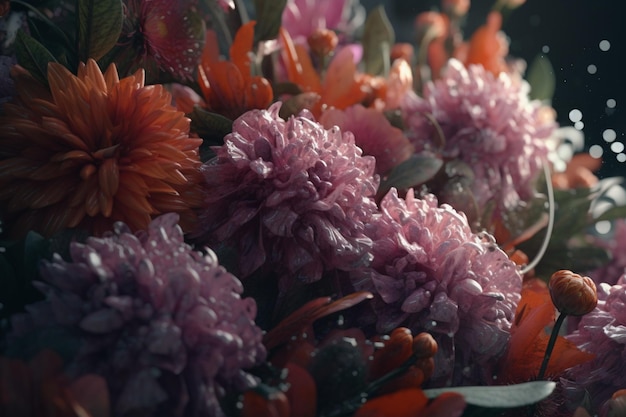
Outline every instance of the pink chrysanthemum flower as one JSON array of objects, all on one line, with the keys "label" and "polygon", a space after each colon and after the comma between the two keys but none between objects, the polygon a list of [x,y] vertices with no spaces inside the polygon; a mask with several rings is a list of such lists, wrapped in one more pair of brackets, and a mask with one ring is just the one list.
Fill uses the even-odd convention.
[{"label": "pink chrysanthemum flower", "polygon": [[401,130],[393,126],[381,112],[371,108],[366,108],[360,104],[349,107],[344,110],[333,108],[324,112],[320,118],[320,122],[327,128],[337,126],[343,131],[351,131],[354,135],[357,146],[363,149],[364,154],[374,156],[376,160],[376,172],[381,175],[387,173],[393,168],[408,159],[413,153],[413,147]]},{"label": "pink chrysanthemum flower", "polygon": [[598,302],[596,309],[581,318],[576,331],[565,337],[583,351],[596,355],[595,359],[570,369],[566,374],[566,379],[564,383],[568,395],[575,397],[573,404],[579,403],[587,392],[593,405],[596,410],[618,390],[626,387],[626,275],[622,275],[614,286],[603,282],[597,286]]},{"label": "pink chrysanthemum flower", "polygon": [[136,55],[144,61],[140,63],[145,67],[154,62],[162,70],[171,74],[180,79],[191,80],[195,69],[199,63],[203,48],[205,36],[205,23],[194,8],[194,0],[185,0],[173,2],[169,0],[126,0],[126,18],[123,32],[130,42],[136,49]]},{"label": "pink chrysanthemum flower", "polygon": [[512,319],[520,297],[522,277],[517,267],[497,245],[489,234],[473,234],[465,216],[448,205],[439,205],[434,195],[427,195],[422,199],[415,198],[413,190],[409,190],[404,200],[399,197],[393,188],[380,202],[381,212],[368,223],[368,231],[374,242],[373,251],[374,257],[371,267],[351,272],[351,279],[356,289],[371,291],[376,295],[373,304],[377,319],[376,328],[381,334],[399,326],[408,327],[415,332],[427,331],[435,337],[439,346],[432,384],[492,383],[491,366],[506,347]]},{"label": "pink chrysanthemum flower", "polygon": [[610,253],[611,259],[608,264],[587,274],[598,284],[603,282],[612,285],[616,283],[620,277],[626,273],[626,251],[623,249],[626,248],[626,219],[619,219],[614,222],[612,234],[610,238],[598,238],[593,240],[596,245],[605,249]]},{"label": "pink chrysanthemum flower", "polygon": [[228,389],[243,390],[255,384],[253,377],[242,370],[255,366],[266,358],[261,329],[255,326],[256,304],[252,298],[241,299],[242,283],[219,265],[214,253],[209,249],[202,253],[194,251],[184,241],[177,214],[170,213],[154,219],[147,230],[131,234],[129,228],[121,222],[116,224],[113,232],[102,238],[89,238],[86,244],[72,244],[70,263],[56,255],[51,262],[43,262],[41,273],[44,282],[37,285],[46,295],[46,301],[28,307],[29,314],[14,317],[14,336],[18,338],[36,329],[60,327],[80,340],[80,347],[69,366],[70,374],[96,373],[105,377],[109,385],[116,414],[122,416],[144,414],[152,409],[172,407],[186,410],[185,416],[224,416],[217,399]]},{"label": "pink chrysanthemum flower", "polygon": [[402,108],[408,135],[418,151],[429,150],[439,153],[446,159],[463,161],[472,168],[475,176],[472,188],[478,207],[483,207],[492,200],[495,204],[496,209],[514,208],[521,200],[528,200],[533,194],[533,184],[541,170],[548,153],[547,142],[557,126],[552,119],[547,121],[539,103],[528,101],[528,83],[512,80],[505,72],[495,77],[481,66],[473,64],[466,69],[459,60],[451,59],[448,64],[444,77],[424,87],[423,97],[408,96]]},{"label": "pink chrysanthemum flower", "polygon": [[362,150],[355,145],[353,135],[335,128],[326,130],[306,111],[285,121],[279,117],[280,103],[276,103],[267,110],[248,111],[234,122],[232,133],[226,136],[224,146],[214,147],[217,157],[202,166],[207,188],[204,210],[200,214],[199,230],[192,234],[202,242],[213,244],[225,243],[238,248],[240,276],[245,277],[267,262],[279,273],[304,282],[318,281],[325,270],[336,269],[348,270],[369,262],[371,241],[364,233],[364,224],[377,209],[373,200],[378,184],[378,176],[374,175],[374,157],[362,155]]}]

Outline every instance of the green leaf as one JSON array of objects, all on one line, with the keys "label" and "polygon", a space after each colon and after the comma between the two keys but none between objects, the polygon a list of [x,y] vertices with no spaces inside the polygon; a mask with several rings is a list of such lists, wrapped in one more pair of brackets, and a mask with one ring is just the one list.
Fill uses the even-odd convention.
[{"label": "green leaf", "polygon": [[187,115],[191,118],[191,130],[199,135],[203,139],[203,143],[200,148],[200,159],[204,162],[212,158],[213,154],[210,148],[212,146],[218,146],[224,143],[224,136],[231,132],[233,122],[229,119],[217,113],[210,112],[196,106],[191,114]]},{"label": "green leaf", "polygon": [[429,389],[423,391],[428,398],[432,399],[446,392],[455,392],[463,395],[467,404],[488,408],[514,408],[534,404],[548,397],[554,390],[556,383],[551,381],[534,381],[519,384],[502,386],[471,386]]},{"label": "green leaf", "polygon": [[78,56],[81,61],[85,62],[88,58],[99,59],[107,53],[117,42],[121,32],[123,19],[123,5],[121,0],[78,0]]},{"label": "green leaf", "polygon": [[282,14],[288,0],[254,0],[254,4],[256,13],[256,24],[254,30],[254,40],[255,46],[259,41],[275,39],[278,35],[280,26],[281,26]]},{"label": "green leaf", "polygon": [[[26,2],[19,0],[11,0],[12,3],[18,4],[28,9],[29,11],[36,19],[30,18],[28,20],[29,28],[33,30],[33,25],[38,26],[33,23],[33,20],[41,21],[49,30],[50,34],[55,42],[62,43],[65,48],[70,49],[72,48],[72,44],[69,39],[68,35],[45,14],[41,10]],[[39,37],[39,40],[50,45],[51,39],[47,38]],[[36,31],[40,31],[37,28]]]},{"label": "green leaf", "polygon": [[364,26],[364,30],[362,39],[363,51],[363,60],[366,72],[375,75],[386,75],[390,67],[390,52],[391,48],[395,42],[395,34],[392,26],[386,14],[384,7],[381,5],[372,10],[368,15]]},{"label": "green leaf", "polygon": [[389,175],[381,182],[377,196],[383,197],[392,187],[402,190],[417,186],[426,182],[434,177],[443,165],[443,161],[436,157],[426,155],[416,154],[392,169]]},{"label": "green leaf", "polygon": [[554,94],[556,82],[555,79],[554,70],[549,59],[545,55],[541,54],[534,58],[528,70],[527,80],[531,86],[531,90],[529,95],[531,99],[542,100],[540,101],[550,102]]},{"label": "green leaf", "polygon": [[49,62],[57,62],[53,55],[39,42],[21,30],[17,34],[15,47],[16,47],[15,51],[18,63],[27,70],[38,80],[47,85],[47,68]]}]

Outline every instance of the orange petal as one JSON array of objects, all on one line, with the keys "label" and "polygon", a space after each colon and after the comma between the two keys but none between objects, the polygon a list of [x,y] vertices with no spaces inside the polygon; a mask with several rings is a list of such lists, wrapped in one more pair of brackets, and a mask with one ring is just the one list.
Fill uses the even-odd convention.
[{"label": "orange petal", "polygon": [[246,81],[251,77],[250,61],[250,53],[252,52],[254,36],[254,27],[256,23],[255,21],[250,21],[239,28],[234,38],[229,52],[231,62],[235,64],[243,76]]}]

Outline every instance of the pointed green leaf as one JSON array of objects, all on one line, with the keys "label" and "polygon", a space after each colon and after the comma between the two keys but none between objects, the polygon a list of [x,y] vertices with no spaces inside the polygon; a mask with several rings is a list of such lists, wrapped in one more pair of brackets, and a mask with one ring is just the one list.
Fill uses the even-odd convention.
[{"label": "pointed green leaf", "polygon": [[535,381],[520,384],[501,386],[472,386],[431,389],[423,390],[428,398],[435,398],[445,392],[455,392],[461,394],[465,397],[465,401],[470,404],[487,408],[514,408],[534,404],[548,397],[554,390],[556,383],[551,381]]},{"label": "pointed green leaf", "polygon": [[433,178],[443,165],[443,161],[437,157],[417,154],[411,157],[399,165],[393,168],[388,176],[381,182],[378,193],[379,196],[383,196],[390,188],[394,187],[400,190],[411,188],[424,183]]},{"label": "pointed green leaf", "polygon": [[544,55],[538,55],[531,64],[528,71],[527,80],[531,87],[530,98],[543,101],[550,102],[554,94],[556,82],[555,79],[554,70],[548,58]]},{"label": "pointed green leaf", "polygon": [[121,0],[78,0],[78,55],[80,60],[84,62],[89,58],[97,60],[106,54],[117,42],[121,32],[123,19],[123,6]]},{"label": "pointed green leaf", "polygon": [[390,54],[391,48],[395,42],[395,34],[392,26],[386,14],[384,7],[381,5],[372,10],[368,15],[364,26],[364,30],[362,39],[363,51],[363,60],[366,72],[375,75],[386,75],[390,67]]},{"label": "pointed green leaf", "polygon": [[47,85],[47,67],[49,62],[56,62],[56,60],[52,54],[39,42],[27,34],[20,30],[17,34],[15,49],[18,63],[32,74],[36,78],[43,83]]},{"label": "pointed green leaf", "polygon": [[255,34],[254,38],[255,44],[260,41],[275,39],[278,35],[279,29],[281,25],[283,11],[286,5],[287,0],[254,0],[254,4],[256,13],[256,17]]}]

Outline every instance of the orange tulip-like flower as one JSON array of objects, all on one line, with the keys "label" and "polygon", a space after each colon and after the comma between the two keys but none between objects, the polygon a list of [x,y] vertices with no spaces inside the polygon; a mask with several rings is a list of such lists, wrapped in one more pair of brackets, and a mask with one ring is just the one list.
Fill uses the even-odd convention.
[{"label": "orange tulip-like flower", "polygon": [[13,72],[17,94],[14,103],[4,105],[4,113],[0,118],[0,206],[14,238],[24,236],[30,229],[47,236],[65,228],[81,228],[97,235],[110,229],[115,221],[123,221],[134,230],[146,228],[153,216],[168,212],[180,212],[183,229],[190,227],[195,218],[192,209],[201,204],[198,148],[202,139],[189,137],[190,120],[172,106],[170,94],[160,85],[144,86],[144,73],[141,69],[133,75],[120,80],[114,64],[103,74],[95,61],[89,60],[86,65],[81,63],[76,76],[59,64],[50,63],[48,67],[49,90],[23,69],[16,67]]},{"label": "orange tulip-like flower", "polygon": [[283,56],[286,66],[286,71],[289,81],[295,83],[303,92],[319,94],[319,99],[310,110],[316,118],[320,117],[323,111],[329,108],[344,109],[352,105],[364,102],[373,93],[375,77],[367,76],[359,72],[354,59],[353,51],[348,47],[343,48],[336,53],[326,69],[323,78],[317,72],[309,55],[309,51],[302,45],[295,44],[287,31],[281,28],[279,34],[283,47]]},{"label": "orange tulip-like flower", "polygon": [[273,102],[273,90],[268,80],[258,75],[252,75],[250,54],[253,48],[254,28],[255,22],[251,21],[239,28],[230,49],[231,62],[219,58],[219,49],[215,32],[207,31],[205,41],[205,48],[202,55],[201,64],[198,68],[198,82],[209,110],[234,120],[248,110],[266,108]]},{"label": "orange tulip-like flower", "polygon": [[[501,358],[497,381],[501,384],[518,383],[526,382],[536,378],[540,365],[545,354],[549,339],[546,329],[554,324],[555,316],[555,309],[551,302],[548,287],[545,282],[537,278],[533,278],[525,281],[521,294],[521,300],[518,305],[511,331],[511,337],[506,354]],[[561,336],[557,336],[551,358],[544,375],[552,378],[556,378],[570,368],[593,359],[593,355],[577,348],[575,344]]]},{"label": "orange tulip-like flower", "polygon": [[488,71],[497,76],[501,72],[507,72],[507,67],[505,58],[508,53],[508,42],[501,32],[502,20],[502,16],[498,11],[493,11],[488,15],[486,23],[476,30],[470,39],[468,46],[466,59],[464,61],[464,65],[480,64]]},{"label": "orange tulip-like flower", "polygon": [[595,284],[591,278],[574,273],[568,270],[559,270],[552,275],[549,282],[550,295],[554,304],[562,314],[577,316],[581,316],[589,313],[596,307],[598,300],[596,288]]}]

